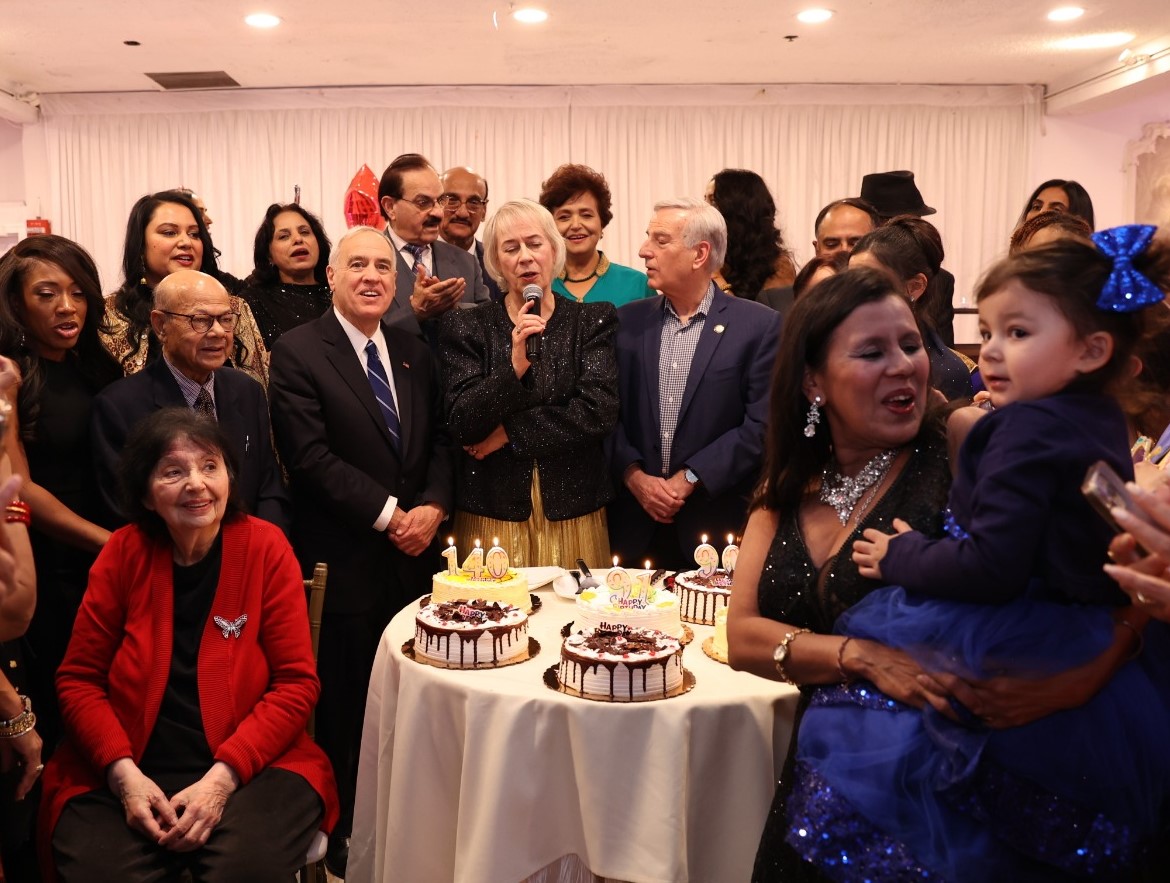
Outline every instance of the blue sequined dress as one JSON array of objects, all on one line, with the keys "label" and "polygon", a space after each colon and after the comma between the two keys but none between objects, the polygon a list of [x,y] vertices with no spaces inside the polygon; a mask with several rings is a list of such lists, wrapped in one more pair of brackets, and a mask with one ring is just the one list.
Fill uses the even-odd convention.
[{"label": "blue sequined dress", "polygon": [[[800,726],[786,841],[829,879],[987,881],[1128,879],[1165,819],[1170,787],[1170,632],[1157,622],[1145,629],[1145,649],[1086,704],[1013,729],[991,730],[960,708],[966,723],[956,724],[929,709],[922,713],[895,702],[864,682],[818,690]],[[1126,599],[1101,570],[1111,532],[1078,492],[1088,465],[1103,458],[1122,476],[1131,477],[1124,418],[1112,399],[1069,392],[1041,401],[1009,405],[978,422],[964,446],[950,500],[946,537],[934,541],[914,532],[892,540],[882,574],[900,585],[875,591],[839,619],[835,631],[905,649],[930,670],[944,670],[975,678],[1004,674],[1039,677],[1086,663],[1111,644],[1114,628],[1110,613]]]}]

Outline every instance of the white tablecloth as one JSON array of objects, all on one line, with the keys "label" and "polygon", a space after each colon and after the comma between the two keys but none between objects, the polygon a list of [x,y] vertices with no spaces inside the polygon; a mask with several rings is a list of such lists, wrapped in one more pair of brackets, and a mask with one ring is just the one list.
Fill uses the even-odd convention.
[{"label": "white tablecloth", "polygon": [[542,590],[543,608],[530,619],[530,633],[542,646],[535,659],[493,670],[457,671],[429,667],[406,658],[400,649],[414,634],[415,604],[401,611],[386,628],[373,669],[366,708],[347,883],[457,881],[461,883],[515,883],[567,855],[576,854],[595,874],[636,883],[747,880],[790,736],[797,695],[795,689],[728,668],[706,657],[700,644],[714,629],[691,625],[696,639],[684,650],[684,665],[696,676],[696,688],[681,697],[636,704],[599,703],[561,694],[544,685],[543,672],[559,661],[561,628],[574,618],[574,603]]}]

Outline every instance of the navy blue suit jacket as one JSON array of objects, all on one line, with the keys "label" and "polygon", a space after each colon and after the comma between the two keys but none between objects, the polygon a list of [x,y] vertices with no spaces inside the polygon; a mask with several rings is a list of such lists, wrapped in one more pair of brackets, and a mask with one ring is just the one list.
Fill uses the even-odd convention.
[{"label": "navy blue suit jacket", "polygon": [[[215,371],[214,392],[218,422],[231,444],[239,466],[236,486],[249,513],[275,524],[287,533],[290,525],[290,500],[273,450],[267,400],[260,384],[242,371],[226,366]],[[118,497],[117,471],[122,449],[131,430],[141,419],[163,408],[187,405],[178,384],[164,360],[159,358],[139,372],[110,384],[95,399],[91,417],[93,452],[98,483],[108,526],[119,526],[126,523]]]},{"label": "navy blue suit jacket", "polygon": [[[747,503],[762,465],[771,375],[779,342],[780,316],[768,307],[716,291],[690,367],[666,475],[688,467],[702,480],[673,521],[681,549],[693,549],[702,533],[715,537],[742,530]],[[643,470],[654,476],[663,475],[659,398],[659,355],[665,302],[662,296],[634,301],[618,309],[619,327],[616,339],[619,381],[620,417],[610,441],[610,462],[619,496],[609,509],[610,537],[615,553],[629,561],[640,560],[656,525],[624,485],[623,474],[631,464],[640,463]]]}]

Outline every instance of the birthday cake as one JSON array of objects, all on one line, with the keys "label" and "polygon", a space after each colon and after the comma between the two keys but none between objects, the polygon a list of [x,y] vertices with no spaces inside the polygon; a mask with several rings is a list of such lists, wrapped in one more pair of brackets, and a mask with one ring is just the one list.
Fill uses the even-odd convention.
[{"label": "birthday cake", "polygon": [[711,625],[715,624],[715,616],[718,611],[727,607],[730,598],[732,583],[732,575],[720,567],[708,576],[701,575],[699,571],[690,571],[677,574],[675,578],[675,590],[679,597],[681,605],[681,616],[684,621],[692,623]]},{"label": "birthday cake", "polygon": [[498,665],[528,652],[528,615],[517,607],[479,599],[427,604],[416,615],[414,652],[428,659],[450,667],[471,668]]},{"label": "birthday cake", "polygon": [[484,569],[475,578],[464,570],[454,574],[444,571],[433,575],[431,599],[432,604],[446,603],[469,598],[475,598],[512,606],[526,613],[531,613],[531,601],[527,576],[509,568],[501,578],[496,578]]},{"label": "birthday cake", "polygon": [[658,585],[647,587],[635,592],[615,591],[608,586],[586,589],[576,596],[576,618],[572,627],[573,631],[584,631],[614,624],[644,629],[652,629],[663,632],[671,637],[680,638],[683,634],[679,600],[676,594]]},{"label": "birthday cake", "polygon": [[683,686],[682,646],[677,639],[658,631],[614,625],[570,634],[563,643],[558,675],[560,685],[587,697],[611,701],[625,702],[667,697]]}]

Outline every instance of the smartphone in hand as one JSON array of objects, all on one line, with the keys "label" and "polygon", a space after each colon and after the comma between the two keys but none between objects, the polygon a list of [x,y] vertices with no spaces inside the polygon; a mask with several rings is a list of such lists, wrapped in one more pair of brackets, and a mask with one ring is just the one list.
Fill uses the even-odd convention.
[{"label": "smartphone in hand", "polygon": [[[1125,483],[1105,461],[1097,461],[1088,470],[1081,488],[1082,492],[1095,509],[1117,534],[1124,532],[1111,513],[1112,507],[1119,507],[1147,523],[1152,523],[1146,512],[1137,505],[1126,488]],[[1138,544],[1136,551],[1140,557],[1149,554]]]}]

